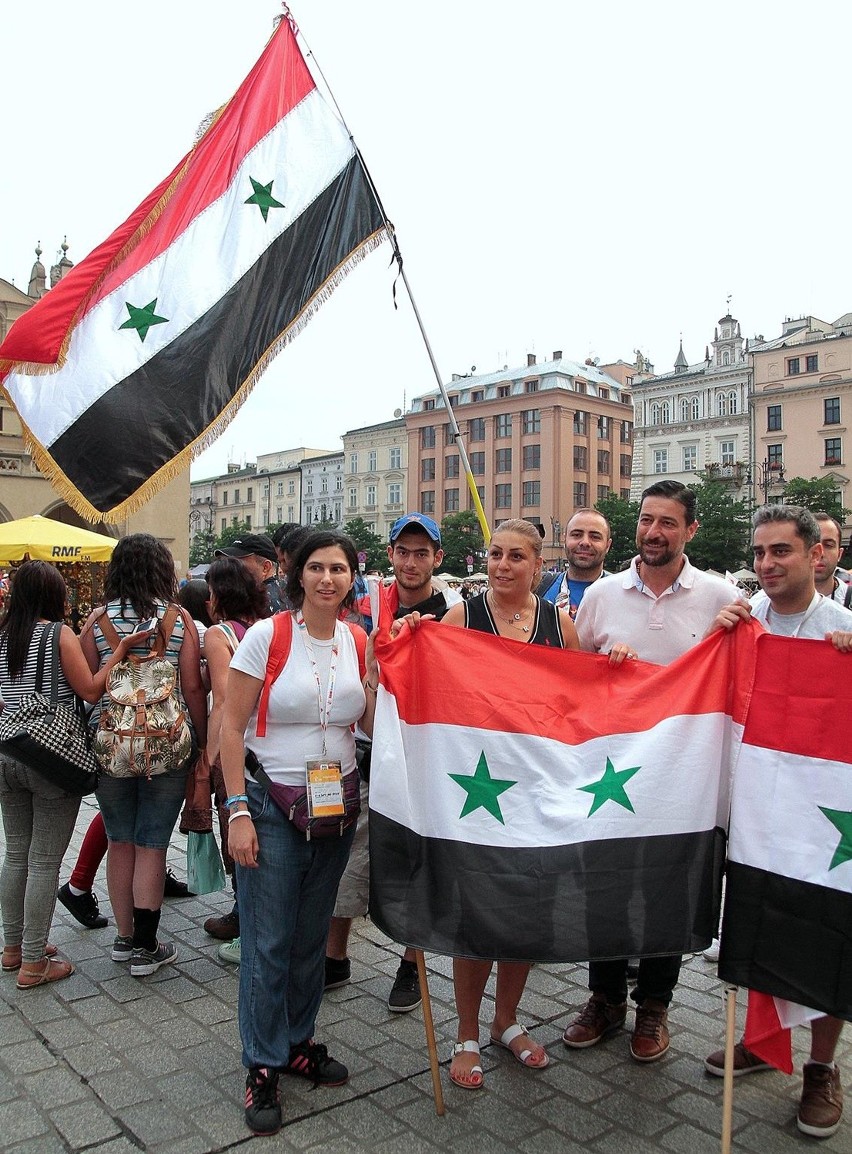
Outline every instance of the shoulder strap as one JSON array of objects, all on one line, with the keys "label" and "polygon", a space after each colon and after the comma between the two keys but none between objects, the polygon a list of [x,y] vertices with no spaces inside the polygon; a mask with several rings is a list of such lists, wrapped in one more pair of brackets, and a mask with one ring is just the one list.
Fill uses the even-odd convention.
[{"label": "shoulder strap", "polygon": [[113,653],[117,649],[120,643],[120,639],[114,626],[107,612],[105,610],[102,615],[97,618],[97,622],[105,639]]},{"label": "shoulder strap", "polygon": [[42,694],[44,669],[46,657],[47,645],[50,639],[52,630],[46,626],[42,629],[37,652],[37,662],[34,687],[36,693]]},{"label": "shoulder strap", "polygon": [[266,721],[270,691],[272,685],[279,675],[289,655],[292,637],[292,616],[289,610],[272,616],[273,634],[269,649],[265,678],[259,699],[256,732],[257,737],[266,737]]},{"label": "shoulder strap", "polygon": [[58,701],[59,691],[60,651],[60,635],[62,627],[62,622],[53,622],[46,631],[50,633],[52,649],[50,699],[54,704]]},{"label": "shoulder strap", "polygon": [[348,627],[353,637],[355,643],[358,660],[360,678],[363,679],[366,674],[366,655],[367,636],[366,631],[360,626],[354,623],[347,622]]},{"label": "shoulder strap", "polygon": [[175,629],[180,609],[176,604],[170,603],[157,631],[157,638],[152,650],[161,658],[165,655],[165,651]]}]

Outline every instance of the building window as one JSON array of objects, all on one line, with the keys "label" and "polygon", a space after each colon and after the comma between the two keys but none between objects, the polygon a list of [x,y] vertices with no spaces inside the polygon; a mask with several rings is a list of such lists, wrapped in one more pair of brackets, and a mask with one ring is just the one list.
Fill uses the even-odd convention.
[{"label": "building window", "polygon": [[313,478],[306,478],[306,495],[313,495]]},{"label": "building window", "polygon": [[436,444],[436,434],[434,426],[424,426],[421,430],[421,448],[434,448]]},{"label": "building window", "polygon": [[586,435],[587,429],[587,414],[582,411],[577,411],[574,413],[573,424],[573,431],[575,435]]},{"label": "building window", "polygon": [[782,429],[782,407],[780,404],[768,405],[767,412],[767,431],[778,431]]},{"label": "building window", "polygon": [[223,506],[228,506],[228,494],[227,490],[223,490],[222,497],[222,502]]},{"label": "building window", "polygon": [[358,504],[358,491],[356,487],[350,487],[348,492],[349,508],[352,509],[356,509]]},{"label": "building window", "polygon": [[731,440],[720,441],[720,463],[724,466],[733,466],[735,462],[735,442]]},{"label": "building window", "polygon": [[221,521],[221,531],[224,532],[228,526],[228,522],[227,517],[223,517]]},{"label": "building window", "polygon": [[[276,488],[276,496],[283,496],[283,482],[278,480]],[[292,485],[293,483],[291,480],[290,484]]]},{"label": "building window", "polygon": [[511,386],[507,385],[498,386],[497,393],[498,398],[502,399],[510,397],[511,392]]},{"label": "building window", "polygon": [[771,470],[776,471],[781,471],[783,467],[783,448],[782,444],[772,444],[767,446],[767,462]]},{"label": "building window", "polygon": [[[484,506],[485,498],[485,486],[476,486],[476,491],[480,499],[480,503]],[[468,508],[474,511],[475,506],[472,494],[468,491]]]},{"label": "building window", "polygon": [[524,481],[522,488],[522,503],[524,508],[536,508],[540,506],[540,481]]},{"label": "building window", "polygon": [[481,451],[475,451],[469,455],[469,459],[473,476],[483,476],[485,473],[485,453]]},{"label": "building window", "polygon": [[460,458],[458,454],[452,454],[445,457],[445,478],[458,478],[460,474]]},{"label": "building window", "polygon": [[610,395],[609,389],[599,385],[598,394],[599,398],[604,399],[609,399]]},{"label": "building window", "polygon": [[597,486],[597,500],[600,501],[606,500],[610,494],[610,486],[603,484]]},{"label": "building window", "polygon": [[505,484],[497,484],[495,488],[495,508],[500,509],[506,509],[511,508],[512,500],[512,485],[503,483]]},{"label": "building window", "polygon": [[447,513],[459,511],[459,488],[450,488],[445,490],[444,499],[444,509]]},{"label": "building window", "polygon": [[633,426],[629,423],[625,422],[621,424],[620,437],[620,442],[628,445],[632,443],[632,436]]},{"label": "building window", "polygon": [[597,471],[600,473],[609,473],[610,469],[610,452],[607,450],[597,450]]},{"label": "building window", "polygon": [[511,414],[501,414],[495,418],[495,437],[502,438],[511,437],[512,431],[512,418]]},{"label": "building window", "polygon": [[430,411],[435,409],[435,402],[434,398],[429,398],[424,401],[424,410]]},{"label": "building window", "polygon": [[841,465],[841,438],[837,437],[833,437],[825,439],[825,454],[824,465]]},{"label": "building window", "polygon": [[377,468],[377,450],[370,450],[368,453],[368,464],[367,468],[368,472],[375,472]]},{"label": "building window", "polygon": [[806,355],[806,372],[810,373],[818,371],[818,354]]},{"label": "building window", "polygon": [[393,447],[389,449],[389,469],[401,469],[401,447]]},{"label": "building window", "polygon": [[684,422],[688,421],[690,416],[690,398],[682,398],[680,402],[680,420]]},{"label": "building window", "polygon": [[669,401],[665,400],[652,402],[651,407],[651,424],[656,425],[669,423],[670,417]]},{"label": "building window", "polygon": [[[295,496],[295,483],[294,479],[290,479],[288,483],[288,496]],[[279,487],[278,496],[283,495],[281,491],[281,484],[279,481]]]},{"label": "building window", "polygon": [[541,414],[539,409],[525,410],[522,415],[523,424],[522,429],[524,435],[532,435],[540,433],[541,425]]},{"label": "building window", "polygon": [[584,482],[578,482],[573,482],[572,493],[574,507],[579,508],[586,507],[588,503],[588,485]]},{"label": "building window", "polygon": [[687,472],[695,471],[697,466],[697,446],[693,445],[683,446],[682,453],[682,471]]},{"label": "building window", "polygon": [[512,472],[512,452],[511,448],[496,449],[495,456],[495,472],[498,473]]},{"label": "building window", "polygon": [[247,495],[246,499],[247,503],[253,503],[253,487],[248,487],[247,491]]},{"label": "building window", "polygon": [[632,461],[630,455],[626,454],[620,454],[620,477],[631,477]]},{"label": "building window", "polygon": [[473,390],[471,393],[471,403],[480,402],[484,400],[484,390]]},{"label": "building window", "polygon": [[586,446],[573,446],[573,466],[575,470],[585,471],[588,467],[588,452]]},{"label": "building window", "polygon": [[717,416],[726,416],[728,412],[728,399],[727,394],[719,393],[717,396],[716,408],[717,406]]},{"label": "building window", "polygon": [[447,447],[454,443],[455,436],[452,424],[448,422],[444,429],[444,442]]},{"label": "building window", "polygon": [[420,508],[422,512],[432,514],[435,510],[435,494],[434,490],[421,491]]},{"label": "building window", "polygon": [[800,357],[792,357],[787,359],[787,375],[797,375],[801,372],[800,365]]},{"label": "building window", "polygon": [[597,420],[597,424],[598,438],[606,440],[609,439],[610,433],[610,422],[608,416],[600,415]]},{"label": "building window", "polygon": [[423,458],[421,461],[421,481],[433,481],[436,475],[435,470],[435,458]]},{"label": "building window", "polygon": [[522,454],[522,466],[524,470],[536,470],[540,469],[540,444],[523,445]]},{"label": "building window", "polygon": [[342,492],[343,488],[343,479],[341,475],[337,475],[335,479],[335,492]]},{"label": "building window", "polygon": [[387,489],[388,503],[392,505],[397,505],[401,504],[401,483],[397,482],[388,483]]},{"label": "building window", "polygon": [[245,516],[245,523],[248,530],[251,530],[252,526],[252,516],[250,513]]},{"label": "building window", "polygon": [[656,474],[665,474],[668,470],[668,451],[665,449],[655,449],[653,452],[653,472]]},{"label": "building window", "polygon": [[350,473],[354,474],[358,472],[358,453],[353,451],[350,455]]},{"label": "building window", "polygon": [[323,476],[321,480],[321,494],[328,494],[328,477]]},{"label": "building window", "polygon": [[235,505],[240,503],[240,491],[237,487],[234,491],[234,503]]},{"label": "building window", "polygon": [[369,484],[365,486],[365,503],[368,508],[375,508],[377,501],[377,486],[374,484]]},{"label": "building window", "polygon": [[468,434],[470,442],[481,442],[485,440],[485,418],[471,418],[468,424]]},{"label": "building window", "polygon": [[539,383],[536,381],[526,381],[524,385],[524,391],[528,394],[537,392],[539,388]]},{"label": "building window", "polygon": [[630,500],[630,488],[622,488],[620,491],[620,498],[623,500]]},{"label": "building window", "polygon": [[833,397],[824,399],[824,424],[840,424],[840,397]]}]

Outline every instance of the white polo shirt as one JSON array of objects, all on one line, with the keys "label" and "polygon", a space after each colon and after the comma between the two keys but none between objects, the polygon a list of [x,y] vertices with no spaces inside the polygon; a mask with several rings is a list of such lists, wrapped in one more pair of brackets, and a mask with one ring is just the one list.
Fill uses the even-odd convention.
[{"label": "white polo shirt", "polygon": [[586,592],[578,611],[575,622],[582,650],[607,654],[615,643],[629,644],[642,660],[664,665],[670,663],[700,641],[720,610],[737,599],[737,589],[720,577],[695,569],[684,555],[684,564],[675,582],[658,597],[646,587],[637,568],[638,557],[634,557],[628,571],[594,583]]}]

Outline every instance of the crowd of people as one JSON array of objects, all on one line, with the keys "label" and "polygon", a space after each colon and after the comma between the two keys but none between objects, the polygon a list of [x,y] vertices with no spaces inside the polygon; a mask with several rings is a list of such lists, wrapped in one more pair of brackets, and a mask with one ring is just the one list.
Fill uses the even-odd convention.
[{"label": "crowd of people", "polygon": [[[282,1124],[279,1077],[290,1074],[324,1086],[341,1086],[350,1074],[313,1035],[323,992],[350,981],[349,936],[353,920],[368,914],[370,749],[380,672],[372,644],[372,604],[359,576],[356,549],[345,534],[286,526],[275,535],[247,534],[218,553],[204,580],[178,587],[171,555],[157,539],[141,533],[118,541],[106,575],[105,605],[93,612],[78,639],[68,627],[60,629],[59,682],[62,699],[79,697],[104,709],[107,677],[118,661],[147,654],[157,637],[175,674],[188,733],[186,752],[168,772],[117,776],[102,772],[97,790],[100,813],[85,836],[80,860],[57,896],[84,927],[105,925],[93,891],[94,873],[106,847],[107,886],[116,930],[110,957],[140,979],[177,960],[177,947],[159,937],[160,912],[170,884],[165,855],[195,764],[208,765],[224,860],[233,883],[233,908],[204,924],[226,960],[240,963],[239,1024],[246,1072],[245,1123],[254,1134],[274,1134]],[[774,634],[822,639],[844,652],[852,651],[852,587],[838,577],[842,528],[833,518],[782,505],[760,507],[753,518],[754,569],[762,590],[749,600],[720,577],[694,569],[685,552],[698,527],[692,490],[663,479],[642,495],[636,534],[637,554],[623,572],[606,574],[611,537],[608,521],[596,510],[578,509],[565,527],[565,573],[542,574],[542,539],[533,524],[515,518],[499,525],[488,544],[488,586],[464,597],[435,578],[443,559],[440,526],[427,514],[408,513],[392,527],[387,553],[393,576],[382,594],[392,639],[426,617],[520,642],[606,654],[613,665],[637,659],[667,665],[716,629],[730,630],[751,616]],[[15,973],[21,990],[61,980],[74,971],[48,941],[61,867],[80,804],[4,753],[0,755],[0,799],[7,846],[0,881],[4,942],[2,970]],[[628,997],[635,1007],[628,1051],[637,1063],[651,1065],[666,1054],[681,957],[590,961],[588,1001],[562,1033],[565,1047],[581,1051],[619,1035],[628,1018]],[[27,561],[16,572],[0,624],[0,688],[8,710],[32,689],[41,634],[65,616],[65,588],[56,568]],[[826,1016],[814,1019],[797,1120],[802,1133],[825,1138],[842,1122],[842,1089],[834,1055],[843,1022]],[[459,1088],[476,1091],[485,1083],[479,1056],[481,1003],[493,962],[456,957],[452,973],[459,1026],[448,1077]],[[498,961],[491,1039],[532,1072],[548,1066],[549,1055],[517,1020],[530,964]],[[406,947],[387,998],[389,1012],[410,1012],[422,999],[414,950]],[[734,1052],[736,1076],[769,1068],[739,1042]],[[709,1074],[723,1074],[723,1055],[716,1052],[704,1061]]]}]

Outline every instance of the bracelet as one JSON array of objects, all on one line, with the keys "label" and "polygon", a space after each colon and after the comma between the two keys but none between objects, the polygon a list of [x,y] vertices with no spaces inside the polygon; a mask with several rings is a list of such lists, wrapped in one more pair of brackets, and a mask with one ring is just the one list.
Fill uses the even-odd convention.
[{"label": "bracelet", "polygon": [[247,816],[251,818],[251,813],[247,810],[241,810],[236,812],[229,815],[228,821],[229,825],[235,820],[241,817]]},{"label": "bracelet", "polygon": [[373,686],[366,677],[363,683],[364,688],[374,694],[377,694],[378,685]]},{"label": "bracelet", "polygon": [[248,803],[248,798],[246,794],[240,795],[233,795],[227,798],[224,803],[225,807],[229,808],[235,804],[242,802]]}]

